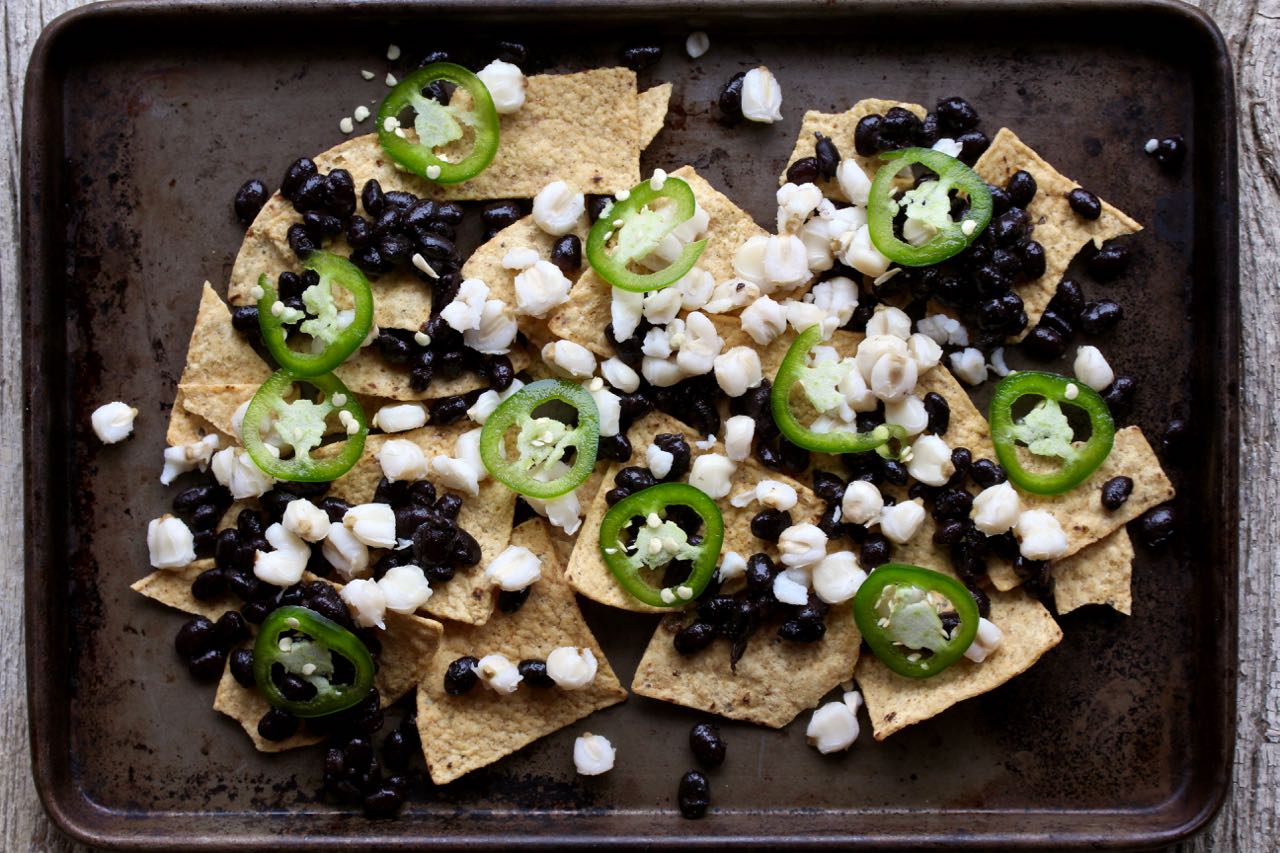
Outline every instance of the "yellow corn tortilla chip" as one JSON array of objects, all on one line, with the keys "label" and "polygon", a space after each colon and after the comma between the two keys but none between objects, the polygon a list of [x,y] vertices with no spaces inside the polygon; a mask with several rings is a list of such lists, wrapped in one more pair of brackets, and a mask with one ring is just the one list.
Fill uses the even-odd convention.
[{"label": "yellow corn tortilla chip", "polygon": [[[417,694],[418,726],[428,771],[434,784],[444,784],[494,762],[594,712],[625,700],[626,694],[582,616],[572,592],[564,581],[549,540],[546,522],[535,517],[516,528],[511,535],[512,543],[527,548],[543,558],[542,574],[522,607],[513,614],[496,614],[485,626],[449,625]],[[589,686],[576,691],[522,685],[514,694],[500,695],[480,684],[464,696],[449,696],[443,689],[444,674],[452,660],[468,655],[502,654],[514,662],[529,658],[544,659],[554,649],[563,645],[590,649],[598,663],[597,677]]]},{"label": "yellow corn tortilla chip", "polygon": [[228,596],[211,601],[200,601],[191,594],[191,584],[201,572],[214,567],[214,559],[200,559],[183,568],[157,570],[133,583],[131,589],[146,597],[177,610],[215,620],[228,610],[237,608],[238,603],[234,597]]},{"label": "yellow corn tortilla chip", "polygon": [[[477,565],[458,571],[450,581],[437,588],[422,610],[433,616],[471,624],[483,624],[492,613],[495,595],[493,584],[484,576],[484,567],[507,547],[510,538],[516,494],[493,478],[481,482],[478,496],[462,495],[463,503],[457,523],[475,538],[481,549],[481,560]],[[436,455],[453,456],[456,437],[478,426],[467,420],[445,427],[428,426],[407,432],[369,436],[361,460],[346,474],[334,481],[328,494],[354,504],[370,502],[383,475],[377,454],[388,439],[410,440],[420,447],[429,460]]]},{"label": "yellow corn tortilla chip", "polygon": [[207,435],[220,432],[204,419],[187,411],[185,407],[185,395],[179,386],[172,406],[166,436],[166,443],[171,446],[179,446],[194,443]]},{"label": "yellow corn tortilla chip", "polygon": [[181,404],[189,414],[193,414],[215,427],[217,431],[227,436],[234,436],[236,433],[232,425],[232,420],[235,413],[242,404],[252,399],[261,385],[243,384],[214,384],[180,385]]},{"label": "yellow corn tortilla chip", "polygon": [[[903,107],[923,119],[928,112],[923,106],[883,99],[873,98],[858,101],[847,112],[831,114],[808,110],[804,115],[794,148],[779,178],[779,185],[787,183],[786,171],[797,160],[814,156],[815,133],[819,132],[831,139],[839,151],[842,158],[855,160],[869,177],[884,163],[877,157],[864,157],[856,153],[854,142],[854,131],[859,121],[868,115],[882,115],[893,107]],[[843,201],[849,201],[836,180],[820,180],[816,183],[827,198]]]},{"label": "yellow corn tortilla chip", "polygon": [[[379,633],[382,649],[378,657],[379,667],[374,679],[374,686],[378,689],[381,705],[385,707],[397,701],[415,687],[427,675],[431,661],[439,643],[442,630],[440,623],[413,615],[386,613],[386,630]],[[228,666],[224,671],[215,696],[214,709],[236,720],[250,737],[259,752],[279,752],[320,742],[324,738],[309,734],[302,728],[293,736],[282,741],[271,741],[262,737],[257,730],[258,723],[270,707],[258,690],[244,687],[234,679]]]},{"label": "yellow corn tortilla chip", "polygon": [[639,140],[639,147],[642,151],[650,145],[663,128],[673,88],[672,84],[668,82],[653,87],[639,94],[638,102],[640,135]]},{"label": "yellow corn tortilla chip", "polygon": [[[686,181],[693,191],[699,205],[706,211],[710,218],[706,239],[706,246],[696,266],[711,274],[718,283],[734,277],[732,262],[737,249],[750,237],[768,234],[746,213],[704,179],[690,166],[684,166],[670,174]],[[570,300],[548,317],[548,327],[556,336],[575,342],[606,358],[614,354],[604,335],[604,330],[611,320],[612,288],[590,269],[585,269],[570,293]]]},{"label": "yellow corn tortilla chip", "polygon": [[[1149,509],[1174,498],[1174,488],[1163,471],[1158,458],[1138,426],[1130,426],[1117,431],[1111,453],[1099,468],[1084,482],[1066,494],[1051,496],[1035,495],[1018,490],[1023,510],[1039,509],[1052,513],[1067,535],[1068,549],[1063,559],[1102,539]],[[921,396],[932,391],[944,396],[950,409],[949,429],[942,437],[951,448],[967,447],[976,459],[987,458],[997,462],[987,421],[973,404],[968,394],[945,366],[939,366],[920,378],[915,392]],[[1106,510],[1101,503],[1101,490],[1106,481],[1117,476],[1127,476],[1133,480],[1134,488],[1128,501],[1117,511]],[[1008,562],[993,556],[988,558],[988,574],[996,588],[1003,591],[1018,587],[1022,582]]]},{"label": "yellow corn tortilla chip", "polygon": [[1088,604],[1106,605],[1128,616],[1132,611],[1131,579],[1134,549],[1126,529],[1122,527],[1097,542],[1064,559],[1055,562],[1051,565],[1055,605],[1059,614],[1064,614]]},{"label": "yellow corn tortilla chip", "polygon": [[853,618],[851,605],[834,606],[828,613],[826,634],[822,640],[808,645],[781,640],[770,623],[752,637],[735,670],[730,666],[728,641],[720,637],[704,650],[686,657],[675,651],[672,636],[688,622],[682,614],[672,614],[661,621],[637,668],[631,687],[635,694],[730,718],[776,728],[786,726],[801,712],[816,705],[824,694],[851,678],[858,660],[861,637]]},{"label": "yellow corn tortilla chip", "polygon": [[[358,395],[401,401],[415,401],[435,399],[462,394],[488,387],[488,379],[466,370],[456,378],[450,379],[440,376],[434,379],[425,391],[414,391],[410,384],[411,375],[409,368],[389,364],[370,346],[359,350],[349,359],[333,371],[350,391]],[[521,349],[515,346],[508,355],[516,372],[525,369],[529,363],[529,356]]]},{"label": "yellow corn tortilla chip", "polygon": [[1035,178],[1039,191],[1026,209],[1034,226],[1032,238],[1044,247],[1046,272],[1037,280],[1015,286],[1015,290],[1022,299],[1029,321],[1023,333],[1013,339],[1020,340],[1036,325],[1053,297],[1073,257],[1090,241],[1100,246],[1104,241],[1143,230],[1140,224],[1107,202],[1102,201],[1102,215],[1092,222],[1074,214],[1067,201],[1067,194],[1080,185],[1056,170],[1007,128],[1002,128],[996,135],[987,151],[977,161],[973,169],[990,184],[1003,186],[1011,175],[1019,170],[1026,170]]},{"label": "yellow corn tortilla chip", "polygon": [[[998,649],[983,663],[977,664],[963,658],[940,673],[927,679],[905,678],[894,673],[872,655],[865,655],[857,662],[856,679],[864,697],[876,740],[881,740],[906,727],[938,715],[955,704],[994,689],[1032,666],[1042,655],[1061,641],[1062,632],[1048,611],[1024,591],[991,592],[991,621],[1002,630],[1004,637]],[[945,554],[938,553],[936,562],[920,564],[941,571],[948,571],[949,561]]]}]

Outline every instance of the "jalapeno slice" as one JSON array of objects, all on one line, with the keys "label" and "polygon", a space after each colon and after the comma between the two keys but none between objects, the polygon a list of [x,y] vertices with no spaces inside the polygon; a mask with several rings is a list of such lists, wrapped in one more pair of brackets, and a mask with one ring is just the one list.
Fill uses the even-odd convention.
[{"label": "jalapeno slice", "polygon": [[[889,161],[878,169],[869,191],[868,210],[869,235],[876,248],[889,259],[903,266],[918,267],[936,264],[959,253],[973,242],[990,221],[993,207],[990,191],[985,181],[962,162],[941,152],[924,148],[908,148],[882,154],[881,159]],[[904,193],[901,203],[894,196],[898,189],[896,178],[903,169],[916,164],[923,165],[937,176]],[[899,238],[894,231],[895,219],[904,205],[908,220],[926,233],[932,231],[934,235],[921,245],[914,245]],[[954,189],[965,193],[969,200],[969,208],[960,222],[952,220],[950,192]]]},{"label": "jalapeno slice", "polygon": [[[530,383],[505,400],[485,421],[480,440],[481,459],[490,475],[521,495],[541,499],[552,499],[570,492],[588,478],[596,461],[599,438],[599,413],[591,394],[575,384],[560,380],[549,379]],[[534,417],[535,410],[555,401],[567,405],[576,413],[577,423],[573,427],[553,417]],[[505,442],[508,429],[519,426],[516,440],[517,458],[507,459]],[[562,460],[571,448],[575,453],[573,464],[566,466]]]},{"label": "jalapeno slice", "polygon": [[[705,240],[687,244],[676,259],[666,268],[646,274],[633,272],[628,265],[652,254],[667,235],[695,215],[696,201],[689,184],[677,178],[667,177],[659,190],[645,181],[631,189],[627,197],[619,200],[592,225],[587,242],[587,257],[593,271],[614,287],[633,292],[653,291],[671,285],[688,273],[700,257],[706,245]],[[660,208],[650,208],[659,199],[667,199],[670,203]],[[613,249],[607,248],[612,240]]]},{"label": "jalapeno slice", "polygon": [[[278,480],[297,482],[325,482],[334,480],[352,468],[361,457],[368,431],[367,421],[362,407],[356,398],[335,375],[327,374],[321,376],[301,377],[287,370],[278,370],[255,393],[246,411],[241,430],[243,442],[257,468]],[[334,455],[316,458],[310,452],[320,446],[328,431],[327,417],[336,410],[347,437],[345,443]],[[318,402],[303,397],[289,402],[286,398],[296,382],[312,385],[322,393]],[[265,435],[272,431],[293,450],[290,458],[281,458],[279,449],[267,443]]]},{"label": "jalapeno slice", "polygon": [[[477,76],[462,66],[445,62],[437,62],[412,72],[395,86],[380,105],[377,116],[379,143],[388,156],[413,173],[439,184],[455,184],[470,179],[487,168],[496,154],[500,138],[499,119],[489,91]],[[471,98],[471,109],[464,111],[443,104],[422,94],[425,88],[436,82],[452,83],[466,92]],[[472,149],[462,160],[452,162],[437,155],[435,150],[465,137],[464,125],[471,128],[474,138]],[[414,129],[416,141],[400,135],[399,116],[407,107],[415,111]]]},{"label": "jalapeno slice", "polygon": [[[641,602],[656,607],[680,607],[697,598],[706,588],[716,570],[724,534],[723,518],[715,501],[695,487],[681,483],[667,483],[653,486],[624,498],[608,510],[601,523],[599,541],[605,563],[623,588]],[[656,587],[649,581],[648,574],[664,567],[674,560],[692,561],[692,572],[685,581],[672,587]],[[691,509],[702,520],[701,541],[694,545],[684,530],[667,517],[669,510],[677,506]],[[629,546],[622,535],[630,522],[638,517],[642,522]]]},{"label": "jalapeno slice", "polygon": [[[274,611],[263,621],[254,645],[253,671],[257,687],[268,703],[298,717],[311,718],[332,714],[354,706],[367,696],[374,680],[375,666],[369,651],[356,635],[313,610],[299,606],[283,606]],[[284,697],[272,671],[279,664],[285,674],[290,674],[310,684],[315,690],[314,696],[306,700],[292,700]],[[343,658],[350,666],[352,673],[350,682],[337,682],[334,655]]]},{"label": "jalapeno slice", "polygon": [[[279,366],[299,376],[317,376],[329,372],[341,364],[360,347],[372,327],[374,303],[370,284],[362,272],[347,259],[325,252],[312,252],[304,262],[304,266],[318,274],[321,281],[303,291],[301,298],[307,310],[300,317],[298,311],[277,300],[277,294],[267,274],[260,276],[258,284],[262,291],[258,304],[259,324],[265,346]],[[301,320],[297,329],[323,345],[323,349],[315,353],[297,352],[288,345],[285,321]],[[331,288],[335,284],[346,290],[354,300],[354,316],[345,327]]]},{"label": "jalapeno slice", "polygon": [[[927,678],[937,675],[960,658],[973,642],[979,625],[980,615],[972,595],[962,583],[947,575],[912,565],[889,563],[876,568],[859,588],[854,600],[854,617],[860,632],[876,657],[895,673],[909,678]],[[948,632],[939,613],[953,611],[960,622]]]},{"label": "jalapeno slice", "polygon": [[812,398],[821,384],[829,385],[828,393],[835,393],[836,378],[823,375],[823,368],[810,366],[808,362],[812,350],[822,341],[822,327],[815,325],[806,330],[792,343],[777,372],[770,393],[770,400],[773,417],[780,431],[792,443],[807,450],[832,454],[855,453],[881,448],[895,438],[900,440],[906,437],[906,431],[899,425],[882,424],[868,431],[835,430],[821,434],[803,426],[795,416],[791,407],[791,394],[798,388],[803,388]]},{"label": "jalapeno slice", "polygon": [[[990,430],[997,457],[1012,483],[1025,491],[1042,495],[1054,495],[1066,492],[1083,482],[1105,461],[1114,444],[1115,424],[1105,400],[1095,391],[1077,380],[1044,372],[1026,371],[1012,374],[1000,381],[995,390],[989,409]],[[1091,433],[1082,446],[1073,441],[1073,430],[1061,408],[1062,404],[1072,406],[1087,414]],[[1046,472],[1027,470],[1017,450],[1020,444],[1037,457],[1058,457],[1063,462],[1056,471]],[[1019,420],[1015,420],[1014,407],[1020,399],[1030,396],[1042,397],[1042,402]]]}]

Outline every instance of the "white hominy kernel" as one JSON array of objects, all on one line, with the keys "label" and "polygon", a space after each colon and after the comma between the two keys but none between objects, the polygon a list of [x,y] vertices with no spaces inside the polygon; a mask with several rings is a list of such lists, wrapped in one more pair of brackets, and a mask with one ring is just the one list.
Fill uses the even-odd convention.
[{"label": "white hominy kernel", "polygon": [[153,568],[164,569],[174,569],[183,567],[195,561],[194,537],[191,531],[183,521],[171,515],[165,515],[160,518],[151,520],[147,529],[147,541],[150,563]]},{"label": "white hominy kernel", "polygon": [[366,80],[373,80],[376,75],[372,71],[366,70],[361,70],[361,76]]},{"label": "white hominy kernel", "polygon": [[134,420],[138,414],[138,409],[117,401],[99,407],[91,414],[91,425],[99,440],[106,444],[113,444],[123,440],[132,433]]},{"label": "white hominy kernel", "polygon": [[850,551],[840,551],[827,555],[812,569],[812,583],[815,594],[827,604],[840,604],[853,598],[861,584],[867,577],[866,572],[862,570],[855,555]]},{"label": "white hominy kernel", "polygon": [[708,35],[702,31],[696,31],[689,34],[686,40],[686,51],[690,58],[697,59],[706,54],[709,49],[710,43]]},{"label": "white hominy kernel", "polygon": [[725,423],[725,433],[724,440],[726,454],[731,461],[738,462],[745,461],[751,454],[755,428],[755,420],[747,415],[737,415],[729,418]]},{"label": "white hominy kernel", "polygon": [[403,614],[412,614],[428,601],[433,593],[423,570],[415,564],[392,567],[377,582],[384,594],[387,611]]},{"label": "white hominy kernel", "polygon": [[354,128],[354,123],[352,117],[344,117],[340,120],[339,125],[340,131],[345,134],[349,134],[353,132]]},{"label": "white hominy kernel", "polygon": [[485,685],[499,694],[508,695],[515,692],[523,678],[519,673],[516,665],[503,655],[499,654],[490,654],[481,658],[475,666],[475,671]]},{"label": "white hominy kernel", "polygon": [[737,466],[724,455],[709,453],[697,457],[692,463],[688,483],[699,489],[713,499],[718,500],[728,495],[731,488],[731,478]]},{"label": "white hominy kernel", "polygon": [[790,568],[802,568],[814,565],[826,555],[827,535],[814,524],[804,523],[791,526],[784,530],[778,540],[778,547],[781,563]]},{"label": "white hominy kernel", "polygon": [[394,548],[397,543],[395,532],[395,516],[391,506],[384,503],[367,503],[351,507],[343,516],[343,526],[349,529],[355,538],[369,547]]},{"label": "white hominy kernel", "polygon": [[863,480],[851,480],[846,488],[841,505],[843,515],[846,520],[855,524],[868,525],[878,520],[884,507],[883,497],[876,485]]},{"label": "white hominy kernel", "polygon": [[999,535],[1008,531],[1017,523],[1021,512],[1021,505],[1019,495],[1007,481],[982,490],[973,500],[970,516],[979,531],[990,536]]},{"label": "white hominy kernel", "polygon": [[625,393],[633,393],[639,388],[640,376],[629,366],[616,357],[611,357],[600,364],[601,374],[606,382],[613,387]]},{"label": "white hominy kernel", "polygon": [[586,776],[600,775],[613,769],[616,757],[616,750],[606,737],[586,733],[575,740],[573,755],[576,770],[578,774]]},{"label": "white hominy kernel", "polygon": [[924,520],[926,513],[919,498],[883,508],[880,515],[881,532],[894,544],[905,544],[915,536]]},{"label": "white hominy kernel", "polygon": [[370,116],[370,109],[363,104],[356,107],[353,112],[353,117],[356,122],[362,122]]},{"label": "white hominy kernel", "polygon": [[526,78],[519,66],[496,59],[476,74],[489,90],[496,111],[500,114],[512,114],[519,111],[526,102]]},{"label": "white hominy kernel", "polygon": [[927,485],[937,487],[945,485],[955,471],[955,467],[951,459],[951,449],[944,440],[935,435],[926,435],[918,438],[911,446],[911,458],[906,467],[909,474],[917,480]]},{"label": "white hominy kernel", "polygon": [[782,93],[777,80],[767,67],[761,66],[747,72],[742,82],[742,93],[741,100],[743,116],[751,121],[763,123],[773,123],[782,120],[781,108],[782,102]]},{"label": "white hominy kernel", "polygon": [[967,659],[976,663],[982,663],[993,653],[997,650],[1003,639],[1004,635],[1000,628],[986,618],[980,618],[977,633],[973,641],[964,654]]},{"label": "white hominy kernel", "polygon": [[1086,345],[1078,348],[1076,357],[1073,364],[1073,371],[1076,378],[1094,390],[1100,392],[1106,389],[1115,379],[1115,373],[1099,349],[1091,345]]},{"label": "white hominy kernel", "polygon": [[1057,519],[1045,510],[1027,510],[1019,515],[1014,531],[1019,540],[1021,554],[1029,560],[1053,560],[1065,554],[1068,547],[1066,535]]},{"label": "white hominy kernel", "polygon": [[560,647],[551,651],[546,658],[546,674],[561,688],[567,690],[577,690],[588,686],[596,677],[598,666],[596,659],[590,648]]},{"label": "white hominy kernel", "polygon": [[385,79],[385,82],[388,87],[393,87],[397,85],[398,81],[396,77],[392,73],[388,72]]},{"label": "white hominy kernel", "polygon": [[350,608],[354,623],[360,627],[372,627],[385,628],[386,597],[385,592],[375,581],[367,579],[354,579],[347,582],[339,592],[340,597]]},{"label": "white hominy kernel", "polygon": [[852,691],[844,694],[842,702],[828,702],[815,710],[806,729],[806,736],[810,743],[823,755],[848,749],[858,737],[860,730],[856,714],[862,703],[860,694]]},{"label": "white hominy kernel", "polygon": [[401,50],[399,46],[395,44],[389,44],[386,54],[386,58],[390,61],[395,61],[399,59],[401,55]]},{"label": "white hominy kernel", "polygon": [[378,460],[384,476],[391,482],[405,481],[410,483],[428,478],[429,464],[425,453],[417,443],[406,439],[392,439],[384,443],[378,452]]},{"label": "white hominy kernel", "polygon": [[282,517],[282,524],[285,529],[307,542],[321,542],[327,537],[331,524],[327,514],[308,499],[298,498],[288,503]]},{"label": "white hominy kernel", "polygon": [[526,548],[518,546],[509,546],[492,560],[484,570],[485,577],[493,582],[504,591],[519,591],[527,588],[541,577],[542,560]]},{"label": "white hominy kernel", "polygon": [[1153,153],[1159,148],[1159,141],[1155,138],[1151,138],[1144,144],[1144,150],[1148,155]]},{"label": "white hominy kernel", "polygon": [[585,214],[585,197],[583,193],[574,191],[565,181],[558,180],[548,184],[539,191],[533,200],[532,217],[540,229],[554,236],[562,236],[572,231],[579,220]]}]

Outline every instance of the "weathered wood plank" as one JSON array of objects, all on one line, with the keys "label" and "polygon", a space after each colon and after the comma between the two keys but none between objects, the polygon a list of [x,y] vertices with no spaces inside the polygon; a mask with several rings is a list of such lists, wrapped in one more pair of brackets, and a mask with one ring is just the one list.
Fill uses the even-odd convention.
[{"label": "weathered wood plank", "polygon": [[[1178,848],[1182,852],[1273,850],[1280,825],[1276,810],[1280,791],[1280,638],[1274,614],[1280,603],[1280,517],[1273,509],[1280,501],[1280,463],[1275,445],[1280,407],[1280,379],[1271,362],[1280,347],[1280,252],[1273,245],[1280,221],[1280,0],[1201,0],[1197,4],[1213,16],[1229,40],[1237,70],[1241,147],[1242,301],[1245,320],[1242,467],[1239,730],[1233,790],[1220,816],[1202,836]],[[40,807],[30,780],[21,635],[22,458],[20,437],[13,431],[0,431],[0,532],[0,550],[12,557],[0,577],[0,636],[9,637],[0,671],[0,850],[77,850],[51,828]],[[0,174],[0,411],[9,419],[20,410],[17,257],[18,148],[23,79],[31,49],[43,25],[84,0],[6,0],[0,26],[4,49],[4,120],[0,133],[0,155],[5,165]]]}]

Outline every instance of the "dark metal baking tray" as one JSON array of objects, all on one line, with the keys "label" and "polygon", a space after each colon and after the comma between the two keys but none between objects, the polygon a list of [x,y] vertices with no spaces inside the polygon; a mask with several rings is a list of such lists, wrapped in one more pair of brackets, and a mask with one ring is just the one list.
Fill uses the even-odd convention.
[{"label": "dark metal baking tray", "polygon": [[[1235,115],[1228,51],[1212,22],[1191,8],[1168,2],[675,3],[618,5],[596,2],[368,4],[125,3],[84,8],[53,22],[39,41],[29,71],[23,133],[24,358],[27,493],[26,610],[34,775],[44,804],[63,831],[92,845],[199,848],[646,844],[1100,847],[1158,845],[1192,833],[1213,815],[1226,789],[1234,731],[1238,385]],[[181,617],[132,595],[127,585],[147,570],[142,526],[165,508],[159,451],[202,280],[224,283],[242,232],[229,212],[232,193],[248,175],[275,180],[292,159],[339,142],[338,118],[382,97],[385,47],[479,49],[502,37],[523,40],[550,71],[613,64],[621,46],[661,38],[666,57],[640,81],[676,83],[667,127],[644,157],[645,168],[691,163],[765,223],[773,221],[773,178],[787,157],[803,109],[837,110],[869,95],[924,102],[961,93],[979,106],[989,131],[1009,125],[1058,166],[1148,225],[1131,243],[1139,259],[1124,281],[1087,290],[1117,295],[1127,316],[1108,354],[1140,383],[1134,421],[1156,435],[1173,414],[1188,417],[1197,451],[1175,469],[1183,528],[1173,548],[1138,554],[1131,619],[1095,607],[1063,618],[1066,641],[1011,684],[878,744],[867,734],[845,755],[823,758],[804,744],[802,721],[781,732],[726,723],[731,758],[712,778],[715,811],[700,823],[680,820],[673,803],[694,713],[636,697],[586,723],[619,743],[619,768],[598,780],[575,777],[568,756],[576,726],[446,788],[419,791],[398,821],[370,821],[319,801],[320,759],[315,750],[261,757],[229,720],[210,711],[211,690],[192,684],[170,648]],[[764,62],[780,77],[786,121],[772,127],[718,125],[710,105],[730,73]],[[635,666],[652,618],[587,609],[625,684]],[[91,408],[108,399],[128,399],[142,409],[133,441],[104,451],[86,428]],[[1140,149],[1149,136],[1183,133],[1192,155],[1179,176],[1163,175]],[[711,33],[711,52],[695,63],[683,53],[683,37],[694,28]]]}]

